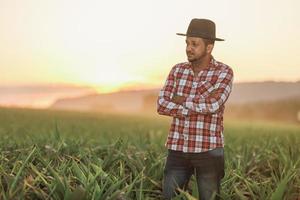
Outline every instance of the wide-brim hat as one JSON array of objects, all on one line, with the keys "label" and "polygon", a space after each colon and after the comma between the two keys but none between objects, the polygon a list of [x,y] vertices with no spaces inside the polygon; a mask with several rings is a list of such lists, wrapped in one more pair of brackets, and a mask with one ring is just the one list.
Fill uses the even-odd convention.
[{"label": "wide-brim hat", "polygon": [[194,18],[196,19],[192,19],[188,27],[186,34],[182,33],[175,33],[178,35],[192,37],[198,37],[211,40],[220,41],[224,41],[224,39],[218,38],[216,36],[216,27],[214,22],[210,20],[206,19],[198,19]]}]

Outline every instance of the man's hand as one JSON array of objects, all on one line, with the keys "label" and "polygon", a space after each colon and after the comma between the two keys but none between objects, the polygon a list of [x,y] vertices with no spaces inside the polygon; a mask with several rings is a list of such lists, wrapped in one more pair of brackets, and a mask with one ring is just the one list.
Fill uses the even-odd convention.
[{"label": "man's hand", "polygon": [[184,96],[174,95],[172,99],[172,103],[173,101],[174,103],[182,105],[184,101],[185,103],[186,99]]}]

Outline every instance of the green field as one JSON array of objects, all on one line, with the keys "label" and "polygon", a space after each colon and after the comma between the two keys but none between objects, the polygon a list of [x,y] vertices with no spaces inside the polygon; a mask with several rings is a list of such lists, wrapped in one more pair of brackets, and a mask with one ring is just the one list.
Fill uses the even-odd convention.
[{"label": "green field", "polygon": [[[160,199],[163,172],[167,151],[164,146],[165,141],[169,127],[170,118],[161,116],[154,117],[149,116],[109,115],[98,113],[93,114],[73,112],[66,112],[0,108],[0,147],[1,151],[0,166],[0,199],[96,199],[100,200],[109,199]],[[225,144],[226,174],[222,183],[222,199],[300,199],[300,126],[276,123],[225,121]],[[175,199],[192,199],[197,198],[197,189],[194,177],[191,178],[189,190],[189,194],[183,192]]]}]

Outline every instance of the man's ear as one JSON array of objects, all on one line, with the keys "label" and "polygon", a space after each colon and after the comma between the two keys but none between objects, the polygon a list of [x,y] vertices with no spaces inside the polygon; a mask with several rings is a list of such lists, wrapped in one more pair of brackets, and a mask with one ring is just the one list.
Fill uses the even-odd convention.
[{"label": "man's ear", "polygon": [[207,53],[211,53],[214,47],[214,45],[212,44],[208,44],[206,48]]}]

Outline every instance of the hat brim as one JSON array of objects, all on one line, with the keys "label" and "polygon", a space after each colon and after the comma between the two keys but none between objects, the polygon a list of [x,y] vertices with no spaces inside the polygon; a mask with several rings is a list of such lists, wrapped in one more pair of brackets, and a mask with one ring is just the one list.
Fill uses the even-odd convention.
[{"label": "hat brim", "polygon": [[197,37],[211,40],[220,41],[225,41],[225,39],[217,38],[207,38],[199,36],[194,36],[181,33],[176,33],[177,35],[184,36]]}]

